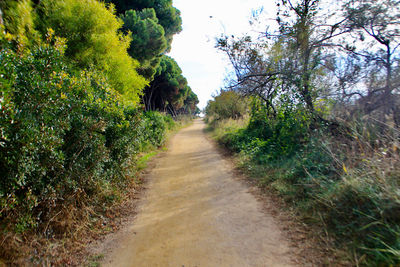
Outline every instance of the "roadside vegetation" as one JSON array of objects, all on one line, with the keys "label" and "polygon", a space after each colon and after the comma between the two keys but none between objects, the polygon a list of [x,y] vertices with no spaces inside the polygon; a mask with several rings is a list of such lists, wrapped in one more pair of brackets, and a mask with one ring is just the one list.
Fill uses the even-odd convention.
[{"label": "roadside vegetation", "polygon": [[[328,1],[279,1],[276,31],[265,31],[261,36],[223,37],[218,40],[217,47],[229,57],[235,72],[223,90],[205,107],[206,120],[218,141],[239,156],[242,168],[258,181],[259,185],[269,189],[281,196],[308,224],[318,224],[334,240],[337,247],[348,251],[348,258],[354,265],[379,266],[396,266],[400,264],[400,165],[399,142],[400,124],[399,77],[400,7],[398,1],[339,1],[327,8]],[[262,24],[262,13],[255,12],[254,25]]]},{"label": "roadside vegetation", "polygon": [[[181,20],[179,11],[172,6],[172,1],[145,1],[127,6],[122,0],[107,4],[97,0],[35,1],[26,0],[16,1],[0,1],[0,231],[0,264],[43,265],[75,265],[77,259],[67,252],[79,250],[86,239],[109,227],[107,218],[116,217],[111,208],[124,201],[140,182],[137,173],[154,153],[150,152],[162,146],[167,138],[167,134],[184,123],[197,112],[197,96],[192,92],[175,61],[165,55],[169,48],[174,34],[180,31]],[[146,106],[147,93],[150,87],[154,87],[153,94],[157,94],[159,105]],[[165,69],[163,62],[172,62],[174,69]],[[169,79],[159,78],[167,75]]]}]

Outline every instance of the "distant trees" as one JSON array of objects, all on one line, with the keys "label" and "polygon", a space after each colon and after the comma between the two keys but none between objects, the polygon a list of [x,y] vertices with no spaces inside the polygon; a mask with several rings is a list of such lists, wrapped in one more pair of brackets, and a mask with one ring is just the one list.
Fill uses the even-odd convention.
[{"label": "distant trees", "polygon": [[190,88],[187,84],[187,80],[183,77],[182,72],[175,60],[165,55],[161,59],[161,61],[154,79],[150,84],[150,86],[146,88],[143,99],[147,110],[159,110],[168,112],[175,116],[180,112],[189,113],[193,113],[195,110],[195,106],[198,102],[197,98]]},{"label": "distant trees", "polygon": [[143,95],[142,100],[146,110],[157,110],[170,113],[173,117],[180,113],[192,113],[196,110],[195,106],[198,102],[182,73],[178,65],[173,59],[164,55],[170,50],[173,35],[180,32],[182,23],[180,15],[180,11],[172,6],[172,0],[142,0],[138,1],[118,0],[106,1],[115,4],[117,12],[124,23],[122,29],[127,34],[132,33],[132,39],[128,51],[131,56],[140,62],[140,66],[137,71],[151,82],[146,88]]},{"label": "distant trees", "polygon": [[178,112],[186,114],[198,115],[201,112],[197,105],[199,102],[197,95],[190,89],[191,90],[188,90],[186,99],[184,101],[183,105]]},{"label": "distant trees", "polygon": [[233,91],[221,91],[219,95],[214,97],[214,100],[210,100],[208,103],[205,111],[208,117],[215,119],[213,120],[227,119],[231,118],[236,119],[243,117],[248,111],[248,107],[249,101],[241,96],[237,93]]}]

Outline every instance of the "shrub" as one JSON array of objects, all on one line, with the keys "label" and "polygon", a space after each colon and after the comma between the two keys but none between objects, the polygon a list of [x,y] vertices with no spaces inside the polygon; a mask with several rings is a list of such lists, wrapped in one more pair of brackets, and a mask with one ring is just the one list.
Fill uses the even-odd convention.
[{"label": "shrub", "polygon": [[7,30],[9,35],[13,42],[13,44],[19,52],[29,49],[40,42],[40,36],[35,27],[34,20],[35,18],[32,6],[31,1],[27,0],[18,1],[14,0],[6,1],[0,2],[0,7],[4,13],[4,25]]},{"label": "shrub", "polygon": [[173,125],[173,121],[171,117],[169,116],[164,116],[158,112],[151,111],[147,111],[144,115],[146,134],[146,139],[149,144],[158,147],[162,145],[164,143],[165,139],[165,134],[168,129]]},{"label": "shrub", "polygon": [[53,29],[56,35],[67,39],[67,45],[66,56],[72,59],[80,67],[86,68],[91,67],[104,72],[107,76],[109,82],[115,90],[122,94],[130,101],[137,104],[140,99],[141,90],[147,85],[147,81],[135,71],[139,66],[138,62],[129,56],[127,50],[131,41],[131,35],[123,35],[118,31],[122,26],[122,21],[115,16],[114,11],[111,7],[107,9],[104,3],[94,0],[76,0],[56,1],[46,0],[41,2],[41,12],[39,12],[42,22],[40,25],[42,33],[45,34],[49,28]]},{"label": "shrub", "polygon": [[205,111],[208,118],[213,118],[214,120],[229,119],[227,118],[237,119],[243,117],[248,111],[248,103],[247,99],[241,96],[237,93],[233,91],[222,91],[219,95],[214,98],[214,100],[209,101]]},{"label": "shrub", "polygon": [[164,141],[166,129],[173,124],[172,120],[156,112],[147,113],[144,117],[138,108],[125,105],[120,96],[110,86],[105,78],[95,72],[83,72],[76,74],[64,62],[63,49],[44,44],[26,55],[18,55],[10,50],[0,50],[0,59],[2,63],[0,69],[1,84],[0,149],[0,171],[2,175],[0,186],[1,221],[6,228],[12,226],[11,222],[15,221],[14,230],[23,231],[38,226],[41,222],[46,221],[56,204],[65,201],[67,196],[80,192],[87,196],[99,195],[102,186],[111,183],[122,187],[128,182],[125,169],[133,163],[137,154],[145,149],[145,142],[157,147]]},{"label": "shrub", "polygon": [[252,112],[249,124],[241,128],[226,126],[234,123],[222,122],[214,123],[216,136],[220,142],[240,155],[243,168],[259,179],[260,184],[273,190],[294,206],[308,218],[313,218],[313,222],[319,222],[344,247],[356,252],[364,264],[374,266],[380,263],[383,267],[387,264],[398,265],[400,261],[400,214],[398,182],[399,178],[399,152],[396,145],[396,131],[391,138],[388,130],[381,136],[375,128],[365,123],[354,121],[354,127],[337,126],[332,136],[331,128],[320,125],[316,128],[311,128],[309,116],[300,108],[277,110],[276,116],[267,116],[267,112],[258,106]]}]

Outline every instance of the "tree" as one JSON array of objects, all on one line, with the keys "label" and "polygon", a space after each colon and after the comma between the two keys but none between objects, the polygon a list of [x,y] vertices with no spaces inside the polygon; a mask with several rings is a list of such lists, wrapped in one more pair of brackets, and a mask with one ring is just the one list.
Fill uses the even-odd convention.
[{"label": "tree", "polygon": [[[362,100],[364,112],[369,113],[375,110],[383,107],[385,114],[393,114],[398,125],[400,124],[400,118],[395,115],[400,113],[395,100],[394,91],[399,89],[400,83],[398,73],[392,71],[398,67],[399,54],[397,51],[400,45],[400,5],[399,1],[389,0],[368,0],[358,1],[350,0],[342,4],[348,18],[348,27],[352,29],[354,40],[357,44],[349,45],[342,47],[352,54],[359,56],[365,59],[366,67],[372,64],[375,71],[375,75],[381,82],[371,84],[367,89],[367,94],[358,93]],[[361,49],[357,49],[356,46],[361,46]]]},{"label": "tree", "polygon": [[[342,15],[340,10],[336,10],[323,14],[320,0],[302,0],[295,2],[292,0],[282,0],[279,9],[277,20],[279,27],[279,31],[278,35],[270,34],[266,34],[277,39],[284,44],[283,50],[287,56],[285,64],[282,64],[285,68],[280,70],[288,84],[296,87],[299,94],[309,110],[314,113],[314,102],[318,97],[318,89],[315,85],[315,78],[323,72],[331,72],[328,66],[331,56],[328,49],[335,48],[338,37],[350,32],[351,30],[346,23],[348,18]],[[323,4],[332,4],[327,1]]]},{"label": "tree", "polygon": [[216,120],[232,118],[233,119],[237,119],[245,115],[248,111],[248,102],[239,94],[233,91],[221,91],[219,95],[213,98],[215,99],[209,101],[206,107],[205,112],[208,117],[212,117]]},{"label": "tree", "polygon": [[266,43],[255,42],[248,36],[236,39],[225,37],[218,39],[217,48],[225,52],[234,68],[235,77],[231,80],[228,80],[227,90],[234,90],[245,96],[256,96],[263,100],[269,108],[270,108],[274,111],[273,101],[277,94],[278,87],[276,83],[278,78],[278,74],[276,66],[277,61],[273,58],[272,51]]},{"label": "tree", "polygon": [[124,35],[119,32],[123,22],[116,17],[112,8],[106,8],[105,4],[94,0],[70,0],[60,1],[42,0],[39,7],[40,8],[39,15],[41,20],[40,29],[44,35],[50,27],[54,30],[56,35],[65,38],[67,42],[66,56],[70,58],[79,68],[94,68],[105,72],[113,88],[125,96],[125,98],[134,103],[139,103],[141,91],[147,84],[145,79],[137,73],[136,69],[139,67],[139,63],[128,55],[127,50],[132,40],[130,35]]},{"label": "tree", "polygon": [[146,110],[153,110],[168,111],[171,115],[176,116],[181,108],[183,107],[188,96],[194,97],[189,93],[192,92],[191,88],[187,85],[187,81],[182,74],[182,71],[174,59],[164,55],[161,59],[161,61],[156,73],[154,79],[146,89],[143,97],[143,101],[146,107]]},{"label": "tree", "polygon": [[294,6],[290,0],[286,1],[282,0],[282,4],[289,9],[282,15],[287,18],[289,16],[295,18],[293,22],[289,22],[278,17],[278,22],[280,25],[280,34],[286,38],[288,51],[290,53],[291,57],[286,65],[289,71],[285,73],[286,79],[290,81],[290,83],[296,86],[308,108],[310,111],[314,112],[314,107],[311,82],[313,69],[316,67],[318,52],[314,53],[316,48],[312,43],[312,31],[314,19],[319,1],[317,0],[303,0]]},{"label": "tree", "polygon": [[333,40],[339,36],[348,32],[348,28],[343,26],[346,18],[338,18],[334,22],[328,23],[319,13],[320,0],[303,0],[295,2],[290,0],[278,1],[278,15],[276,19],[279,27],[277,31],[267,31],[254,43],[250,37],[245,37],[237,39],[219,38],[217,47],[227,54],[235,70],[235,81],[230,84],[229,88],[233,88],[247,95],[254,95],[261,98],[266,104],[274,115],[274,99],[285,94],[290,97],[292,102],[303,103],[309,111],[319,117],[313,104],[318,97],[318,89],[315,85],[318,74],[324,71],[326,58],[322,55],[323,49],[336,46]]},{"label": "tree", "polygon": [[118,14],[123,14],[129,10],[133,10],[140,11],[144,9],[152,8],[154,9],[160,25],[164,28],[165,36],[167,40],[167,52],[170,48],[171,44],[173,35],[181,31],[181,27],[182,21],[180,15],[180,11],[172,6],[172,0],[139,0],[135,1],[127,0],[107,0],[106,2],[114,4],[117,10]]},{"label": "tree", "polygon": [[158,22],[155,11],[151,7],[140,11],[129,10],[120,16],[124,23],[122,28],[125,33],[132,32],[132,40],[128,51],[131,56],[139,61],[141,65],[138,72],[151,81],[160,62],[161,56],[167,47],[167,41],[165,37],[164,29]]},{"label": "tree", "polygon": [[188,87],[189,89],[186,99],[184,101],[184,106],[182,111],[180,112],[182,113],[196,115],[200,113],[200,111],[198,107],[197,109],[197,105],[199,102],[197,95]]},{"label": "tree", "polygon": [[[170,50],[172,41],[173,35],[181,31],[181,22],[180,11],[172,6],[172,0],[140,0],[136,1],[120,0],[107,0],[106,2],[114,4],[117,11],[124,23],[123,30],[126,33],[132,33],[132,39],[129,50],[129,54],[140,62],[139,73],[152,82],[145,90],[143,101],[147,110],[168,110],[172,115],[176,115],[177,110],[181,109],[184,104],[184,100],[191,90],[187,88],[187,80],[181,75],[181,71],[175,62],[169,62],[163,55]],[[172,74],[166,78],[165,73]]]}]

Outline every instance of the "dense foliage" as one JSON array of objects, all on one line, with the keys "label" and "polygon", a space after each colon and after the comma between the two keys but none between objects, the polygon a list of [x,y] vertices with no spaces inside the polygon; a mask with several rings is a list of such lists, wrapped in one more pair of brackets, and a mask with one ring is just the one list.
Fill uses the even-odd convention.
[{"label": "dense foliage", "polygon": [[138,103],[140,94],[146,83],[145,79],[137,74],[136,69],[140,64],[128,55],[127,50],[130,44],[132,37],[129,35],[122,35],[119,31],[123,23],[114,15],[112,10],[105,8],[105,5],[95,0],[86,0],[84,1],[72,0],[67,1],[41,1],[38,12],[41,20],[39,25],[44,35],[49,28],[54,30],[56,36],[65,38],[67,42],[66,56],[72,59],[80,67],[86,68],[91,67],[101,71],[107,75],[109,81],[115,90],[123,94],[134,103]]},{"label": "dense foliage", "polygon": [[182,23],[179,10],[172,6],[172,0],[142,0],[138,1],[122,0],[108,0],[105,2],[112,2],[116,7],[118,13],[122,14],[129,10],[141,11],[145,9],[153,9],[155,12],[159,22],[158,22],[163,28],[165,32],[165,37],[168,42],[168,47],[169,49],[171,44],[173,35],[180,32]]},{"label": "dense foliage", "polygon": [[149,80],[150,84],[146,87],[142,101],[145,105],[147,110],[156,110],[168,113],[175,117],[180,114],[194,114],[200,112],[195,108],[198,103],[197,97],[188,85],[177,63],[171,58],[164,54],[171,49],[172,36],[181,31],[181,19],[179,10],[173,7],[171,0],[132,1],[118,0],[106,1],[113,3],[120,17],[124,21],[123,29],[125,33],[132,33],[133,37],[128,50],[129,54],[140,62],[140,66],[137,71]]},{"label": "dense foliage", "polygon": [[156,69],[160,62],[161,55],[165,50],[167,46],[167,42],[165,38],[164,29],[161,25],[158,24],[158,19],[153,9],[145,9],[141,11],[130,10],[125,12],[125,14],[120,16],[124,23],[123,28],[127,33],[129,31],[133,33],[133,38],[128,51],[131,56],[141,62],[140,73],[147,78],[152,79],[155,73]]},{"label": "dense foliage", "polygon": [[16,230],[21,231],[38,226],[51,214],[49,204],[58,205],[67,196],[79,191],[89,196],[98,193],[98,188],[110,183],[124,185],[128,180],[124,180],[120,173],[134,161],[136,155],[148,146],[160,146],[163,142],[167,128],[171,126],[171,119],[167,123],[162,115],[152,113],[141,116],[141,111],[134,107],[124,106],[120,95],[114,92],[105,79],[95,72],[82,72],[76,75],[63,62],[62,52],[50,46],[41,46],[24,56],[19,56],[9,49],[2,50],[0,54],[3,65],[1,69],[2,84],[1,148],[0,152],[2,178],[0,188],[0,196],[2,207],[1,221],[4,223],[8,220],[14,221]]},{"label": "dense foliage", "polygon": [[[205,111],[219,141],[233,151],[238,152],[243,162],[243,167],[259,179],[261,184],[275,191],[292,204],[308,219],[318,223],[350,251],[354,251],[354,255],[349,256],[354,263],[374,266],[398,265],[400,261],[399,175],[400,171],[399,138],[399,80],[400,55],[397,49],[400,39],[400,6],[398,1],[355,1],[351,0],[332,3],[331,9],[323,9],[324,5],[330,5],[331,1],[279,1],[276,31],[267,31],[260,37],[223,37],[218,40],[217,47],[228,55],[234,69],[234,79],[230,80],[225,89],[209,103]],[[227,112],[232,109],[232,102],[226,102],[227,90],[231,90],[233,95],[238,94],[242,97],[250,97],[250,117],[245,124],[219,118],[235,118]],[[259,16],[252,22],[261,21]]]},{"label": "dense foliage", "polygon": [[[171,116],[154,111],[146,111],[141,103],[144,89],[152,79],[175,31],[168,28],[168,19],[164,18],[161,25],[153,8],[127,11],[120,19],[112,6],[96,0],[37,1],[24,0],[20,1],[0,1],[0,209],[0,266],[4,261],[9,262],[26,253],[33,258],[38,257],[37,265],[45,264],[39,254],[30,251],[39,243],[27,241],[32,237],[59,240],[73,236],[84,229],[79,225],[95,223],[112,204],[126,193],[127,188],[136,184],[136,164],[140,154],[163,145],[167,132],[175,127],[176,123]],[[185,96],[175,97],[173,101],[187,104],[189,114],[196,109],[197,97],[188,87],[185,79]],[[170,6],[164,8],[173,10],[180,28],[179,12]],[[157,88],[170,96],[170,87]],[[170,29],[167,36],[164,27]]]},{"label": "dense foliage", "polygon": [[143,97],[147,110],[158,110],[168,112],[174,116],[180,113],[192,114],[196,111],[195,107],[199,102],[196,95],[192,91],[190,87],[188,86],[186,78],[182,75],[182,71],[174,59],[167,56],[162,56],[161,61],[154,79],[148,88],[146,88],[144,97]]},{"label": "dense foliage", "polygon": [[215,97],[215,100],[211,100],[209,101],[205,111],[208,116],[213,118],[209,118],[213,120],[228,119],[228,118],[237,119],[243,117],[248,111],[248,101],[237,93],[233,91],[222,91],[219,95]]}]

